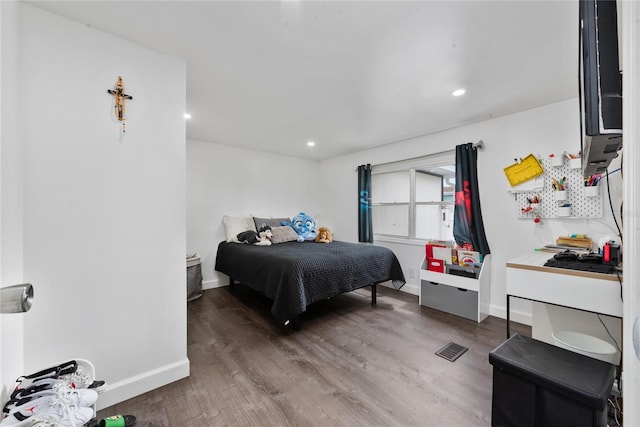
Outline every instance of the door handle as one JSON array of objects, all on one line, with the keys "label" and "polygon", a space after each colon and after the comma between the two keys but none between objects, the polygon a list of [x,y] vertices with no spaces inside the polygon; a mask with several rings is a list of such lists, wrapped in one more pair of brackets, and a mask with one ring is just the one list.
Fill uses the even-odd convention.
[{"label": "door handle", "polygon": [[0,314],[28,312],[31,307],[34,293],[32,284],[27,283],[0,288]]}]

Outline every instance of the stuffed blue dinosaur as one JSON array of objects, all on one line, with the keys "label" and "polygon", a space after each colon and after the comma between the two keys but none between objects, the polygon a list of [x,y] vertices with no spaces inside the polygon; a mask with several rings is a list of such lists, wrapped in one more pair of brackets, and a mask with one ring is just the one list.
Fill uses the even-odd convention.
[{"label": "stuffed blue dinosaur", "polygon": [[303,212],[300,212],[299,214],[292,218],[291,222],[287,221],[283,221],[281,225],[290,226],[295,230],[298,235],[297,242],[302,242],[306,240],[313,241],[317,237],[318,233],[314,219]]}]

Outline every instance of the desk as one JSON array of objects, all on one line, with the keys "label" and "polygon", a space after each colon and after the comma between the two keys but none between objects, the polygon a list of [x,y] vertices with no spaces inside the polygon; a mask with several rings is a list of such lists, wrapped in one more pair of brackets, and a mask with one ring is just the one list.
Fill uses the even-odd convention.
[{"label": "desk", "polygon": [[544,263],[554,254],[545,252],[535,252],[507,262],[506,283],[507,338],[510,338],[510,298],[515,297],[605,315],[622,318],[622,305],[620,280],[616,274],[608,274],[588,272],[550,267],[545,267]]}]

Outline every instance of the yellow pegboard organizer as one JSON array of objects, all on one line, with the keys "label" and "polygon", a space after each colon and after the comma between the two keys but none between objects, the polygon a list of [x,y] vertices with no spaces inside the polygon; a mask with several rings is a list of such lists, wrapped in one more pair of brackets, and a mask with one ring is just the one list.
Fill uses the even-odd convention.
[{"label": "yellow pegboard organizer", "polygon": [[538,159],[532,154],[530,154],[518,162],[503,169],[511,186],[517,185],[543,174],[544,170]]}]

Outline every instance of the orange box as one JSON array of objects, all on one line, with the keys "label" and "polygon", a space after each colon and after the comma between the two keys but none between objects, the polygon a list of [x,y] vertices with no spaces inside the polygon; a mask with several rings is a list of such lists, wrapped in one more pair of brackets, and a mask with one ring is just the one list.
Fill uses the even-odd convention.
[{"label": "orange box", "polygon": [[444,273],[445,269],[445,264],[444,260],[433,258],[428,258],[427,261],[427,270],[437,272]]}]

